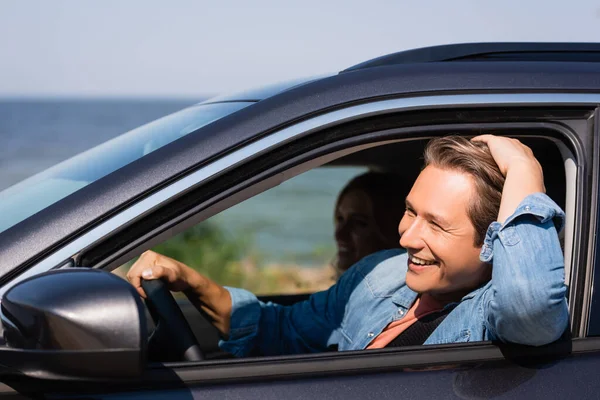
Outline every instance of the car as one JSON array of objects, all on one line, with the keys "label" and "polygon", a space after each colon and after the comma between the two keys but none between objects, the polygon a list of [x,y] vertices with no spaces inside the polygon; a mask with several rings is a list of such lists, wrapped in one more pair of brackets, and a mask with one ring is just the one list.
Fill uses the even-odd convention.
[{"label": "car", "polygon": [[[475,398],[502,396],[513,398],[597,397],[600,387],[596,372],[600,364],[600,303],[598,266],[600,129],[600,43],[470,43],[423,48],[391,54],[350,67],[334,75],[314,77],[210,99],[122,135],[28,179],[0,193],[0,293],[4,343],[0,350],[0,397],[139,398],[145,399],[218,397],[231,398]],[[413,180],[420,170],[423,147],[433,137],[450,134],[473,137],[483,132],[514,137],[531,147],[543,167],[547,192],[566,212],[566,224],[562,235],[571,329],[557,342],[539,347],[489,342],[471,342],[387,349],[270,357],[233,358],[217,349],[218,333],[189,303],[174,299],[158,281],[148,286],[147,308],[132,286],[115,274],[146,250],[166,245],[171,239],[296,177],[346,167],[391,171]],[[261,299],[290,305],[310,295],[302,288],[294,293],[275,289]]]}]

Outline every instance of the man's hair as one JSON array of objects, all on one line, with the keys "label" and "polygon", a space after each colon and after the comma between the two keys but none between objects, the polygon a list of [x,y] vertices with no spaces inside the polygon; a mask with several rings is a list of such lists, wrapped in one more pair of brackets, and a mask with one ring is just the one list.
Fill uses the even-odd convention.
[{"label": "man's hair", "polygon": [[487,230],[490,224],[497,219],[501,201],[502,191],[505,179],[493,158],[487,145],[482,142],[473,142],[465,138],[457,136],[447,136],[433,139],[427,145],[424,153],[425,167],[430,165],[442,169],[448,169],[462,172],[468,174],[474,179],[476,194],[470,201],[470,205],[466,208],[468,215],[476,231],[474,240],[476,246],[482,246],[484,241]]}]

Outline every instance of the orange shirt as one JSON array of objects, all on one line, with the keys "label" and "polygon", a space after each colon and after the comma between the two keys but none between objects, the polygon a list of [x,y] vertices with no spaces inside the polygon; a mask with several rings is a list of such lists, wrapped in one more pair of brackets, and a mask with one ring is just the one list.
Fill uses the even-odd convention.
[{"label": "orange shirt", "polygon": [[439,304],[435,299],[428,295],[425,294],[418,297],[414,304],[403,318],[392,322],[367,346],[367,349],[374,349],[383,348],[389,344],[393,340],[419,319],[429,314],[443,309],[443,305]]}]

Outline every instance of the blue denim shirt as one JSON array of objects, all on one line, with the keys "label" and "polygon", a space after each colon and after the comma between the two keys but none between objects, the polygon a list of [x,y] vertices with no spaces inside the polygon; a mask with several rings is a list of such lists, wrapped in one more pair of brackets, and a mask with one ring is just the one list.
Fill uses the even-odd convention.
[{"label": "blue denim shirt", "polygon": [[[481,260],[492,264],[492,278],[488,283],[463,297],[460,302],[447,305],[454,308],[424,343],[436,344],[494,340],[531,345],[543,345],[558,339],[568,325],[568,309],[565,297],[564,262],[557,233],[562,229],[565,214],[547,195],[536,193],[525,198],[513,214],[502,225],[496,221],[489,226],[480,255]],[[339,350],[363,350],[390,322],[403,318],[418,296],[405,283],[407,268],[407,256],[405,250],[395,249],[381,251],[366,257],[350,268],[331,289],[313,294],[308,300],[289,306],[261,302],[250,292],[240,289],[228,288],[233,302],[229,338],[219,342],[220,348],[237,356],[247,356],[255,350],[264,355],[293,354],[325,351],[337,345]]]}]

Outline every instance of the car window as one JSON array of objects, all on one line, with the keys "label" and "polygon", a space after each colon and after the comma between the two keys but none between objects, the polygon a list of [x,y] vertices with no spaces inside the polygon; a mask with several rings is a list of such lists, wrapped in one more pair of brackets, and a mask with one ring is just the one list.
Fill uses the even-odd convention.
[{"label": "car window", "polygon": [[[322,167],[304,173],[224,211],[157,246],[153,250],[187,264],[222,285],[245,288],[256,294],[265,295],[309,293],[325,289],[334,284],[335,272],[331,264],[335,254],[334,227],[333,212],[338,194],[344,185],[353,177],[363,172],[365,168],[337,167]],[[130,263],[114,271],[123,276],[132,263]]]},{"label": "car window", "polygon": [[43,209],[97,180],[175,140],[188,134],[216,120],[252,104],[252,102],[229,102],[223,103],[195,105],[137,128],[69,159],[0,192],[0,232],[5,230]]},{"label": "car window", "polygon": [[[153,248],[157,252],[171,257],[188,265],[223,286],[246,289],[255,294],[266,304],[291,305],[306,298],[303,294],[320,291],[331,287],[337,277],[332,264],[335,255],[341,258],[339,237],[334,240],[334,205],[337,211],[343,207],[336,201],[341,190],[355,177],[369,176],[360,168],[343,168],[336,165],[373,165],[368,161],[377,160],[381,165],[371,171],[387,179],[383,185],[378,181],[377,187],[386,188],[384,195],[371,198],[371,208],[391,210],[395,204],[404,214],[404,201],[397,201],[398,192],[403,192],[403,200],[411,187],[402,185],[401,180],[391,180],[395,185],[389,185],[390,180],[384,170],[408,178],[422,161],[415,149],[422,146],[422,142],[401,142],[369,147],[336,160],[328,165],[311,170],[234,206]],[[352,300],[357,312],[342,315],[353,315],[358,326],[359,316],[374,316],[361,300],[373,296],[378,299],[391,298],[390,285],[401,281],[397,273],[402,270],[396,262],[385,263],[373,258],[381,267],[377,269],[380,275],[364,279],[380,280],[375,284],[357,285]],[[382,348],[393,342],[370,343],[367,339],[375,336],[374,332],[367,331],[365,336],[355,336],[356,340],[339,339],[331,349],[351,349]],[[192,327],[203,347],[212,349],[211,356],[220,357],[228,353],[239,355],[232,347],[217,347],[218,335],[207,336],[204,328]],[[548,151],[553,144],[548,140],[542,148],[535,147],[543,167],[555,165],[562,169],[560,151]],[[262,355],[303,353],[302,340],[293,341],[299,346],[291,351],[279,349],[278,339],[267,335]],[[487,340],[483,329],[476,338],[467,330],[455,331],[448,329],[451,342],[459,342]],[[327,307],[328,316],[341,314],[325,294],[312,297],[310,304],[320,310]],[[432,314],[432,330],[448,315],[449,310],[435,311],[441,306],[434,301],[422,306]],[[549,192],[556,193],[564,199],[566,181],[555,174],[549,174],[553,182],[547,185]],[[194,304],[180,302],[184,314],[193,324],[199,319]],[[369,253],[387,259],[399,254],[391,245],[385,253],[375,249]],[[417,335],[409,336],[411,345],[424,343],[431,332],[421,338]],[[411,305],[407,302],[398,304],[398,315],[406,315]],[[469,321],[471,312],[463,307],[458,315],[461,321]],[[398,234],[398,218],[385,215],[383,221],[394,221],[394,232]],[[377,207],[374,198],[385,199],[392,203]],[[355,268],[349,272],[351,277],[358,277],[365,271]],[[326,343],[328,330],[314,340]],[[300,320],[311,317],[310,312],[304,314],[293,313]],[[434,340],[446,341],[446,332],[441,332]],[[429,191],[426,197],[448,201]],[[396,293],[414,295],[405,286]],[[127,265],[117,271],[122,277],[127,272]],[[394,329],[381,340],[393,339]],[[382,168],[386,162],[399,170]],[[265,324],[275,326],[276,321],[266,320]],[[467,237],[468,247],[468,251],[474,244]],[[351,195],[343,194],[342,199],[352,199]],[[447,254],[453,254],[454,249],[447,247]],[[381,221],[374,212],[373,221]],[[281,314],[275,312],[264,315],[276,316]],[[385,325],[376,327],[381,333]],[[412,184],[413,179],[407,179],[405,183]],[[415,329],[420,329],[423,325],[415,325]]]}]

